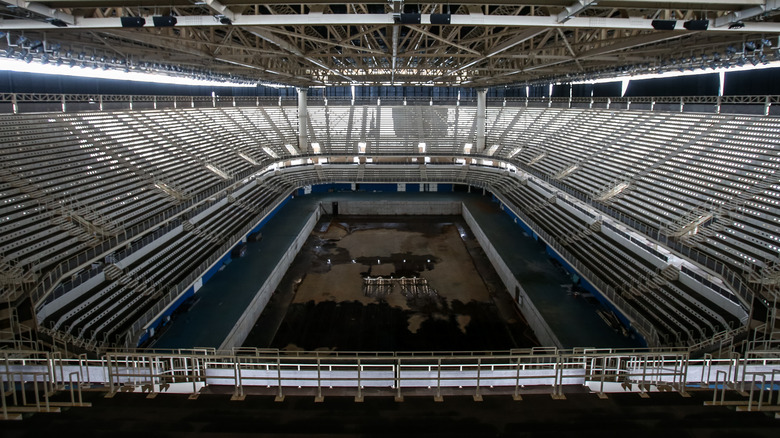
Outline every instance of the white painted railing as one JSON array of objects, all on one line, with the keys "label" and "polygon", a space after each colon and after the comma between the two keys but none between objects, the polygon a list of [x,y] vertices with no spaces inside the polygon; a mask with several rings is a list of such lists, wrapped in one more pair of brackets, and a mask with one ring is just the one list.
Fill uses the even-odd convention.
[{"label": "white painted railing", "polygon": [[382,388],[401,397],[407,389],[429,389],[439,395],[442,387],[478,393],[487,388],[499,388],[518,394],[524,386],[547,386],[555,396],[570,388],[586,386],[596,392],[645,392],[673,390],[683,392],[692,388],[730,388],[744,390],[756,388],[756,375],[762,386],[780,383],[780,358],[748,353],[744,358],[735,353],[728,359],[691,359],[686,350],[633,350],[597,349],[557,350],[552,348],[496,352],[412,353],[377,353],[299,352],[295,353],[250,349],[237,349],[229,353],[220,353],[213,350],[191,350],[160,353],[113,352],[96,359],[63,359],[58,354],[29,352],[4,352],[0,360],[0,379],[6,385],[37,381],[52,388],[64,388],[71,382],[103,386],[111,392],[140,388],[152,392],[198,393],[204,386],[231,386],[237,395],[243,395],[245,387],[272,387],[282,397],[288,388],[316,390],[321,397],[323,388],[353,388],[359,396],[363,388]]}]

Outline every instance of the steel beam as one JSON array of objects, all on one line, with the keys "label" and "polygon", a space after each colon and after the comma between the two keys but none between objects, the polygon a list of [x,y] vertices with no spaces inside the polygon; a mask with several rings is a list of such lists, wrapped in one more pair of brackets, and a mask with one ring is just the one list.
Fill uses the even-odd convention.
[{"label": "steel beam", "polygon": [[476,129],[476,153],[482,153],[485,148],[485,139],[486,131],[485,133],[486,111],[486,100],[487,88],[481,88],[477,90],[477,109],[476,122],[477,120]]},{"label": "steel beam", "polygon": [[780,9],[780,0],[766,0],[764,4],[757,6],[741,10],[738,10],[726,15],[721,16],[715,19],[715,27],[720,27],[757,16],[767,12],[774,11]]},{"label": "steel beam", "polygon": [[391,84],[394,85],[395,81],[395,75],[396,71],[398,54],[399,34],[399,26],[393,26],[392,37],[392,55],[391,66],[392,70],[391,77]]},{"label": "steel beam", "polygon": [[564,10],[557,15],[557,22],[564,23],[569,20],[573,18],[577,14],[583,10],[587,8],[592,4],[597,2],[597,0],[580,0],[570,5],[565,7]]},{"label": "steel beam", "polygon": [[[577,17],[560,24],[555,16],[498,16],[473,14],[467,15],[452,15],[451,26],[484,26],[542,28],[572,28],[647,30],[653,30],[651,19],[632,18]],[[301,26],[394,25],[393,14],[291,14],[289,15],[238,15],[232,24],[239,26]],[[738,29],[712,27],[703,32],[772,33],[780,33],[780,23],[770,22],[746,22],[742,28]],[[120,18],[94,18],[74,17],[75,24],[63,30],[112,28],[122,28]],[[49,23],[25,19],[1,19],[0,30],[46,30],[54,27]],[[208,16],[178,16],[176,27],[199,27],[226,26],[210,15]],[[684,20],[678,20],[676,32],[686,32],[683,27]],[[430,24],[430,14],[422,15],[422,24]],[[150,16],[145,27],[153,27],[153,21]]]},{"label": "steel beam", "polygon": [[70,14],[62,12],[55,8],[51,8],[41,3],[16,0],[3,0],[3,2],[11,6],[18,7],[52,19],[60,20],[69,25],[75,24],[75,17]]},{"label": "steel beam", "polygon": [[[608,8],[661,9],[689,9],[696,8],[710,10],[721,10],[736,7],[763,4],[764,0],[603,0],[598,3]],[[363,5],[370,2],[363,0],[340,0],[336,2],[332,0],[309,0],[302,2],[298,0],[254,0],[250,2],[245,0],[222,0],[222,3],[228,6],[265,5],[328,5],[336,3],[340,4]],[[467,4],[476,6],[483,5],[507,5],[511,6],[520,5],[552,6],[563,7],[571,3],[571,0],[536,0],[532,2],[519,0],[469,0]],[[128,3],[117,0],[46,0],[47,4],[70,8],[86,8],[122,6]],[[150,0],[137,0],[129,3],[140,6],[152,6],[156,4],[162,4],[174,6],[191,6],[193,2],[189,0],[169,0],[165,2]],[[388,3],[394,3],[398,0],[389,0]]]},{"label": "steel beam", "polygon": [[307,103],[308,89],[306,88],[300,87],[297,88],[298,100],[298,119],[299,123],[298,128],[298,136],[299,140],[298,145],[298,151],[303,154],[308,153],[309,147],[307,137],[308,121],[309,119],[308,114]]},{"label": "steel beam", "polygon": [[488,54],[451,71],[444,75],[433,79],[433,82],[452,75],[482,62],[488,59],[530,39],[546,31],[546,29],[528,29],[511,39],[501,44],[497,47],[492,49]]},{"label": "steel beam", "polygon": [[237,14],[233,13],[229,8],[216,0],[205,0],[205,3],[213,10],[219,14],[222,15],[232,21],[236,19]]},{"label": "steel beam", "polygon": [[270,32],[268,30],[257,27],[246,27],[245,30],[254,35],[269,42],[278,46],[282,49],[289,52],[294,55],[299,57],[312,64],[329,72],[330,73],[354,83],[354,79],[344,75],[313,58],[306,55],[296,47],[290,43],[275,36]]}]

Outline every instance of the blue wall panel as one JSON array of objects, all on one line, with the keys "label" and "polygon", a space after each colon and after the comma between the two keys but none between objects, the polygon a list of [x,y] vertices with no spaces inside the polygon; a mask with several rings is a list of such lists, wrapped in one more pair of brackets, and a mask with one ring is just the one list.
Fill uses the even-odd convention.
[{"label": "blue wall panel", "polygon": [[337,183],[331,185],[334,191],[351,191],[352,189],[352,184],[350,183]]},{"label": "blue wall panel", "polygon": [[320,184],[312,186],[312,193],[323,193],[345,191],[351,191],[352,187],[351,183],[331,183],[329,184]]},{"label": "blue wall panel", "polygon": [[[149,326],[155,328],[168,317],[183,303],[189,298],[195,294],[194,287],[191,287],[186,291],[156,320]],[[215,274],[216,274],[223,265],[231,260],[230,251],[225,255],[207,271],[201,277],[203,285]],[[288,196],[275,208],[255,227],[247,234],[250,234],[259,231],[273,217],[282,209],[291,198]],[[149,336],[148,332],[141,336],[138,345],[142,344],[148,340]],[[242,243],[237,243],[237,247]]]},{"label": "blue wall panel", "polygon": [[397,184],[387,184],[365,183],[359,183],[359,190],[369,192],[397,192]]},{"label": "blue wall panel", "polygon": [[613,312],[625,327],[629,327],[631,331],[635,333],[636,337],[641,340],[644,345],[647,346],[647,342],[636,330],[632,328],[630,322],[617,307],[616,307],[598,291],[599,290],[584,278],[579,276],[575,269],[563,258],[547,245],[546,250],[547,254],[551,257],[556,260],[571,274],[577,275],[580,280],[579,286],[594,296],[603,307]]},{"label": "blue wall panel", "polygon": [[258,231],[271,219],[287,204],[292,197],[288,196],[273,210],[254,228],[247,234],[250,234]]},{"label": "blue wall panel", "polygon": [[[552,258],[559,262],[570,274],[577,275],[580,279],[580,286],[591,294],[606,308],[614,313],[625,327],[629,327],[638,339],[646,346],[647,342],[631,325],[629,320],[624,316],[622,312],[618,309],[608,300],[592,285],[584,278],[580,277],[574,268],[563,258],[547,245],[545,245],[547,254]],[[532,236],[538,241],[539,239],[537,235],[505,205],[502,203],[493,195],[491,201],[500,203],[502,210],[512,218],[514,222],[521,226],[528,234]]]},{"label": "blue wall panel", "polygon": [[208,270],[201,277],[204,284],[215,274],[221,269],[223,265],[229,263],[232,259],[229,251],[223,258],[218,261]]},{"label": "blue wall panel", "polygon": [[520,226],[527,234],[536,240],[538,240],[538,237],[534,231],[528,226],[504,204],[502,204],[502,210],[512,218],[514,222]]},{"label": "blue wall panel", "polygon": [[[154,321],[150,326],[151,327],[157,329],[165,319],[172,315],[175,310],[183,303],[195,294],[194,288],[192,287],[186,291],[163,313],[161,317]],[[148,331],[142,335],[138,343],[139,346],[149,339],[149,333]]]}]

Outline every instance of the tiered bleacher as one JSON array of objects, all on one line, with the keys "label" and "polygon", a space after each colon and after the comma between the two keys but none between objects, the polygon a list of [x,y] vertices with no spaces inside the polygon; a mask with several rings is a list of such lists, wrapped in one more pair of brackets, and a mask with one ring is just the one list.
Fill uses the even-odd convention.
[{"label": "tiered bleacher", "polygon": [[[773,275],[778,259],[778,245],[776,211],[780,143],[776,141],[780,119],[737,115],[659,113],[600,110],[543,109],[521,108],[505,137],[520,142],[501,143],[496,155],[512,157],[521,165],[542,173],[645,224],[661,229],[666,234],[698,249],[747,277],[752,272],[758,272],[753,280]],[[508,116],[492,111],[495,124]],[[545,123],[544,136],[539,135],[536,123]],[[488,141],[501,141],[502,137],[489,137]]]},{"label": "tiered bleacher", "polygon": [[[578,109],[501,107],[488,109],[486,149],[481,155],[474,150],[476,108],[453,106],[365,106],[310,106],[308,117],[309,152],[343,157],[332,160],[290,157],[298,141],[297,110],[285,107],[172,109],[151,111],[38,114],[0,117],[0,186],[2,190],[0,225],[0,265],[3,293],[33,288],[42,328],[85,346],[132,345],[132,334],[168,304],[238,240],[251,225],[295,188],[325,182],[441,182],[486,187],[535,226],[587,271],[590,281],[609,291],[629,317],[646,325],[664,345],[691,345],[742,322],[739,312],[731,311],[681,280],[679,268],[663,262],[653,263],[621,240],[621,231],[555,194],[560,187],[593,205],[608,207],[617,219],[627,218],[662,231],[666,237],[727,265],[758,289],[777,285],[779,183],[777,176],[780,120],[760,117]],[[391,162],[351,159],[374,154],[416,157]],[[539,180],[535,184],[508,169],[513,166]],[[425,155],[439,156],[426,164]]]},{"label": "tiered bleacher", "polygon": [[123,344],[124,339],[115,339],[116,335],[124,335],[138,318],[153,307],[163,295],[184,282],[212,255],[217,253],[237,233],[247,224],[277,202],[289,188],[277,182],[271,187],[253,181],[201,213],[187,220],[180,226],[135,255],[107,267],[93,285],[75,300],[47,316],[51,328],[90,342],[97,342],[102,345],[108,342]]},{"label": "tiered bleacher", "polygon": [[678,269],[671,265],[661,269],[616,240],[615,234],[621,234],[620,230],[601,222],[594,214],[589,223],[564,206],[565,202],[556,196],[530,184],[518,184],[503,180],[492,188],[507,205],[520,214],[529,222],[537,224],[547,235],[547,239],[561,245],[555,250],[567,252],[587,269],[588,281],[602,283],[601,287],[613,290],[629,308],[623,310],[635,310],[641,318],[650,322],[658,334],[660,342],[665,345],[692,345],[727,329],[739,326],[741,321],[739,315],[724,309],[706,296],[680,281]]},{"label": "tiered bleacher", "polygon": [[[209,197],[235,184],[255,172],[263,162],[286,152],[279,136],[266,145],[248,134],[233,137],[215,122],[227,114],[245,123],[250,119],[263,121],[251,129],[268,131],[270,124],[278,123],[276,132],[295,132],[295,128],[288,126],[282,108],[236,109],[227,109],[31,115],[4,117],[0,124],[4,147],[0,150],[2,167],[3,209],[0,243],[3,295],[10,297],[37,285],[34,300],[48,294],[47,288],[57,286],[47,300],[57,298],[85,281],[109,274],[102,272],[105,260],[120,259],[151,244],[182,222],[186,216],[207,207]],[[232,213],[239,221],[209,222],[205,230],[209,244],[202,242],[202,234],[186,239],[188,246],[176,245],[176,252],[164,253],[170,264],[151,267],[143,265],[142,275],[124,276],[117,282],[100,284],[73,304],[90,310],[62,319],[69,332],[83,340],[117,340],[108,335],[122,329],[178,279],[172,273],[185,277],[229,237],[246,223],[240,222],[276,201],[284,186],[278,185],[271,189],[259,188],[263,196],[250,196],[247,210],[232,206],[221,213]],[[41,283],[42,279],[59,278],[63,273],[74,274],[61,284]],[[99,299],[106,299],[111,307],[99,307]],[[260,118],[256,113],[261,111],[267,116]]]},{"label": "tiered bleacher", "polygon": [[[476,108],[452,106],[323,106],[321,107],[309,107],[309,142],[318,144],[322,154],[351,154],[360,153],[360,144],[365,143],[365,154],[374,153],[408,155],[424,153],[462,153],[465,144],[475,144]],[[424,150],[421,150],[420,143],[425,143]]]}]

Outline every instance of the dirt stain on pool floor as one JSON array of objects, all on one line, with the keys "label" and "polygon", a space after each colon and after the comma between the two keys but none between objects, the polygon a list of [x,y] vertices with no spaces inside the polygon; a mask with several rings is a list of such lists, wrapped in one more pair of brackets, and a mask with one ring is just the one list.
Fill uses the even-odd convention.
[{"label": "dirt stain on pool floor", "polygon": [[497,275],[461,217],[453,216],[419,217],[353,217],[325,218],[308,238],[244,345],[294,350],[386,351],[391,350],[498,350],[536,346],[537,342]]}]

